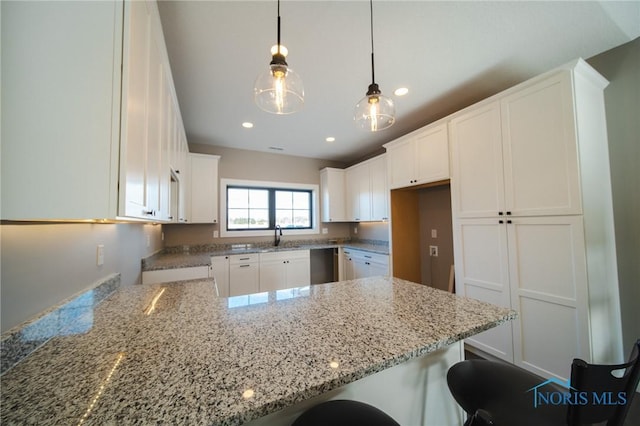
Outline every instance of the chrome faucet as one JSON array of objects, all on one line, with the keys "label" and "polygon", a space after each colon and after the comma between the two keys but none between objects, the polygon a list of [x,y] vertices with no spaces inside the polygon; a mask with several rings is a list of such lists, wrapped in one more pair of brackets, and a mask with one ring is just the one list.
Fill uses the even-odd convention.
[{"label": "chrome faucet", "polygon": [[275,238],[274,245],[277,246],[281,243],[280,242],[282,234],[282,230],[280,225],[275,225]]}]

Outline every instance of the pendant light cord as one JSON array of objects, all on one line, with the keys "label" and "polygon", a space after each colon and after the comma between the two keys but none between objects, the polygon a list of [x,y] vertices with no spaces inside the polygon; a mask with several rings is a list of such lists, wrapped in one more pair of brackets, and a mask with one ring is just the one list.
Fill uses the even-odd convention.
[{"label": "pendant light cord", "polygon": [[372,79],[372,84],[375,84],[374,57],[374,52],[373,19],[373,11],[372,0],[370,0],[370,24],[371,46],[371,57]]},{"label": "pendant light cord", "polygon": [[280,54],[281,34],[281,30],[280,19],[281,21],[280,14],[280,0],[278,0],[277,3],[277,15],[278,13],[277,20],[277,50],[278,54]]}]

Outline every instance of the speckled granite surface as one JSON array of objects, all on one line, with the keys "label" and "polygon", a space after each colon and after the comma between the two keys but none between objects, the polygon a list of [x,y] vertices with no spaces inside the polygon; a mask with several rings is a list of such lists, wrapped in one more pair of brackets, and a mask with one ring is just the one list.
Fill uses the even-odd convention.
[{"label": "speckled granite surface", "polygon": [[0,374],[4,373],[50,339],[54,337],[66,334],[76,334],[90,327],[90,321],[95,307],[120,286],[120,274],[112,274],[94,284],[91,289],[62,302],[58,305],[42,313],[35,318],[2,334],[0,345]]},{"label": "speckled granite surface", "polygon": [[223,256],[237,254],[257,253],[278,251],[324,249],[340,247],[357,249],[380,254],[389,254],[388,242],[383,242],[372,240],[361,240],[345,242],[335,242],[308,240],[285,242],[276,248],[270,243],[248,244],[230,244],[168,247],[159,253],[142,260],[142,270],[146,271],[183,268],[210,265],[210,256]]},{"label": "speckled granite surface", "polygon": [[54,338],[4,375],[1,382],[1,424],[147,424],[152,423],[238,425],[424,354],[514,318],[515,312],[397,279],[376,277],[231,298],[217,298],[210,280],[126,287],[118,290],[93,310],[91,327],[83,332]]}]

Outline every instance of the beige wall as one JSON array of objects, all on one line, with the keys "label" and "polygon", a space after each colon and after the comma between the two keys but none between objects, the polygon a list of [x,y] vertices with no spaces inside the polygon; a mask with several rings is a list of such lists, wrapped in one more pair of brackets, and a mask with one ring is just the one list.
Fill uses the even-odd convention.
[{"label": "beige wall", "polygon": [[[420,251],[422,278],[422,283],[443,290],[448,290],[450,267],[454,262],[451,199],[450,185],[427,188],[420,190],[419,198],[420,222]],[[432,257],[428,254],[431,245],[438,247],[438,257]],[[436,238],[431,237],[431,229],[436,229]]]},{"label": "beige wall", "polygon": [[389,222],[362,222],[360,223],[350,223],[349,226],[350,237],[353,239],[389,241]]},{"label": "beige wall", "polygon": [[345,163],[317,159],[291,156],[287,155],[237,149],[194,143],[190,143],[189,148],[191,153],[198,153],[220,155],[219,178],[241,179],[310,184],[319,184],[320,180],[319,171],[325,167],[343,168]]},{"label": "beige wall", "polygon": [[[130,285],[140,282],[141,268],[141,259],[161,248],[161,226],[134,224],[4,224],[0,226],[1,256],[1,327],[3,332],[29,319],[88,287],[97,281],[113,273],[120,272],[122,285]],[[99,244],[104,245],[104,265],[96,266],[96,251]]]},{"label": "beige wall", "polygon": [[[334,167],[341,168],[345,165],[339,162],[244,150],[193,143],[189,145],[191,153],[198,153],[220,155],[219,172],[219,178],[240,179],[291,183],[314,184],[319,185],[320,181],[319,171],[325,167]],[[220,229],[218,225],[172,225],[163,225],[165,247],[185,245],[218,244],[260,242],[273,240],[273,237],[213,238],[213,232]],[[349,238],[349,226],[345,223],[322,223],[320,228],[327,228],[327,234],[317,234],[293,236],[287,236],[287,230],[283,231],[282,242],[295,240]]]},{"label": "beige wall", "polygon": [[640,38],[589,59],[589,63],[611,82],[605,90],[605,101],[607,120],[614,211],[615,231],[624,346],[625,354],[629,352],[634,341],[640,337],[640,324],[637,313],[640,307],[640,119]]}]

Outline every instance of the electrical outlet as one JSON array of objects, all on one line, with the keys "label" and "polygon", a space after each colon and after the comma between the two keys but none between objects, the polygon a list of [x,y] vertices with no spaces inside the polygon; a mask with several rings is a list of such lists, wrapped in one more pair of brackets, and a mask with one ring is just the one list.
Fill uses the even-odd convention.
[{"label": "electrical outlet", "polygon": [[434,257],[438,257],[438,246],[431,246],[433,245],[429,246],[429,250],[430,256]]},{"label": "electrical outlet", "polygon": [[164,236],[164,232],[161,232],[161,240],[164,241],[165,237]]},{"label": "electrical outlet", "polygon": [[219,237],[219,233],[218,230],[214,230],[213,233],[213,238],[217,238]]},{"label": "electrical outlet", "polygon": [[146,236],[146,246],[148,249],[151,245],[151,237],[148,233]]},{"label": "electrical outlet", "polygon": [[435,229],[431,229],[431,238],[437,238],[437,230]]},{"label": "electrical outlet", "polygon": [[357,234],[358,232],[358,227],[356,227],[358,226],[354,227],[354,234]]},{"label": "electrical outlet", "polygon": [[322,234],[328,234],[328,228],[322,228]]},{"label": "electrical outlet", "polygon": [[97,266],[102,266],[104,263],[104,245],[101,244],[97,246],[96,258]]}]

